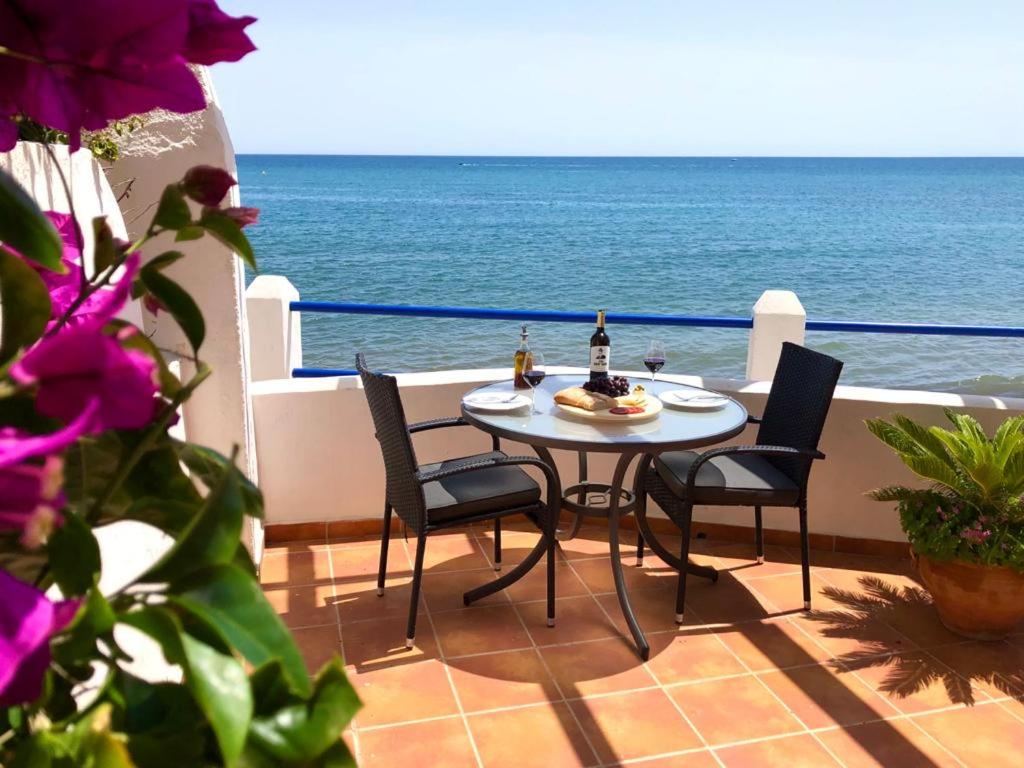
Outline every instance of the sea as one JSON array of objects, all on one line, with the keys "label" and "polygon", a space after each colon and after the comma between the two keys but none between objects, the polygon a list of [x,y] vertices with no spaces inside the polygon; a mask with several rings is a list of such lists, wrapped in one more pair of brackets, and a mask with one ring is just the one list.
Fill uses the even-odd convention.
[{"label": "sea", "polygon": [[[249,230],[262,274],[285,275],[307,300],[553,310],[629,312],[747,317],[763,290],[795,291],[811,320],[1024,326],[1024,158],[684,158],[308,156],[240,155],[238,161],[243,204],[261,208],[260,223]],[[303,355],[307,367],[351,368],[358,350],[379,370],[397,371],[510,366],[521,330],[515,321],[434,319],[302,313]],[[807,345],[844,360],[844,384],[1024,396],[1024,339],[809,332]],[[611,323],[612,368],[639,370],[649,341],[659,339],[667,348],[666,373],[743,377],[748,330],[624,326]],[[590,326],[549,322],[529,325],[530,342],[552,364],[587,366]]]}]

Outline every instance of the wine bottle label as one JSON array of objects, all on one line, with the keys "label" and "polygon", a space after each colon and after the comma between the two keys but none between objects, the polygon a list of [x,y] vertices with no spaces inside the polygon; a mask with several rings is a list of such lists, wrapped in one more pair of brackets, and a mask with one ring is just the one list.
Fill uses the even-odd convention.
[{"label": "wine bottle label", "polygon": [[610,362],[610,346],[592,346],[590,349],[590,368],[591,372],[608,373]]}]

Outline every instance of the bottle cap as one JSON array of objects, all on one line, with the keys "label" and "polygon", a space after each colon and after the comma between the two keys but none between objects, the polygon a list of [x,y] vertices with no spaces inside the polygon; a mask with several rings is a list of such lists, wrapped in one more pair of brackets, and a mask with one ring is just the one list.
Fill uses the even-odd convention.
[{"label": "bottle cap", "polygon": [[521,327],[521,338],[525,340],[526,339],[528,338],[528,333],[527,326],[528,325],[524,324]]}]

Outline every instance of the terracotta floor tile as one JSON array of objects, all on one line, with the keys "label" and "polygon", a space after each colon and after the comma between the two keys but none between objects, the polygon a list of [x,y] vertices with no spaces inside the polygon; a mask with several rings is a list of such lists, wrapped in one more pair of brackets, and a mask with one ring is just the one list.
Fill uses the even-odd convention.
[{"label": "terracotta floor tile", "polygon": [[736,657],[713,633],[700,629],[696,629],[676,634],[655,634],[648,637],[651,649],[648,667],[661,683],[669,684],[745,673],[747,671]]},{"label": "terracotta floor tile", "polygon": [[470,768],[477,765],[471,742],[461,717],[364,731],[360,733],[360,767],[365,768],[393,768],[428,765],[438,768]]},{"label": "terracotta floor tile", "polygon": [[988,700],[986,694],[972,685],[944,664],[922,652],[899,654],[865,661],[852,667],[856,673],[868,686],[882,694],[893,706],[903,713],[916,713],[959,705],[965,705]]},{"label": "terracotta floor tile", "polygon": [[[538,600],[545,600],[547,596],[547,567],[545,558],[538,563],[528,574],[505,590],[510,599],[514,602],[524,602]],[[556,597],[570,597],[586,595],[588,590],[563,559],[556,559],[556,583],[555,587]]]},{"label": "terracotta floor tile", "polygon": [[328,625],[326,626],[292,630],[292,635],[299,650],[302,655],[311,674],[315,674],[321,667],[335,655],[342,656],[342,649],[339,631],[337,625]]},{"label": "terracotta floor tile", "polygon": [[[643,631],[647,633],[679,631],[679,626],[675,622],[675,594],[673,590],[655,588],[643,590],[630,590],[629,595],[634,613]],[[610,616],[619,634],[624,637],[631,637],[620,607],[617,594],[598,595],[597,599]],[[684,626],[693,626],[698,624],[697,616],[689,606],[684,615]]]},{"label": "terracotta floor tile", "polygon": [[930,649],[930,654],[968,680],[974,685],[995,698],[1010,696],[1019,697],[1024,695],[1024,648],[1007,642],[972,642]]},{"label": "terracotta floor tile", "polygon": [[443,664],[434,658],[411,663],[397,663],[391,666],[382,666],[372,670],[354,671],[350,668],[349,678],[364,705],[356,717],[357,728],[457,714],[458,708]]},{"label": "terracotta floor tile", "polygon": [[921,593],[914,597],[876,611],[875,616],[899,632],[921,648],[930,648],[953,643],[963,642],[964,638],[950,631],[943,626],[933,605]]},{"label": "terracotta floor tile", "polygon": [[327,549],[299,552],[283,552],[272,554],[265,554],[261,562],[260,571],[260,583],[265,586],[282,585],[298,586],[319,583],[329,583],[331,579],[330,558]]},{"label": "terracotta floor tile", "polygon": [[687,588],[687,606],[692,608],[702,621],[711,624],[761,620],[778,614],[773,606],[765,603],[743,583],[723,572],[717,583],[694,576],[689,577]]},{"label": "terracotta floor tile", "polygon": [[707,553],[716,559],[714,566],[740,580],[800,572],[800,555],[780,546],[770,545],[765,546],[765,562],[759,565],[756,561],[756,549],[753,543],[747,544],[736,542],[714,544],[708,547]]},{"label": "terracotta floor tile", "polygon": [[671,697],[677,702],[703,737],[712,745],[779,735],[804,730],[800,724],[753,675],[744,677],[676,686],[666,689]]},{"label": "terracotta floor tile", "polygon": [[820,732],[818,736],[828,749],[841,758],[846,768],[886,768],[890,766],[930,768],[954,768],[960,765],[941,747],[908,720],[897,719],[880,722],[867,723],[834,730]]},{"label": "terracotta floor tile", "polygon": [[829,727],[833,725],[849,725],[897,715],[897,710],[876,695],[874,691],[850,673],[838,672],[828,666],[811,666],[760,674],[760,678],[809,729]]},{"label": "terracotta floor tile", "polygon": [[487,652],[525,648],[531,645],[529,637],[511,605],[473,607],[437,614],[432,617],[443,654],[448,657]]},{"label": "terracotta floor tile", "polygon": [[[462,609],[466,607],[463,601],[463,594],[472,589],[486,584],[494,580],[495,572],[490,568],[481,570],[434,573],[423,574],[422,591],[427,605],[432,613],[443,611]],[[506,604],[510,601],[506,591],[500,591],[476,602],[472,605],[479,606]]]},{"label": "terracotta floor tile", "polygon": [[[335,581],[353,580],[362,581],[371,577],[375,580],[378,572],[380,555],[378,547],[331,547],[330,555]],[[388,565],[386,575],[387,580],[408,578],[412,575],[411,563],[401,540],[392,538],[388,553]]]},{"label": "terracotta floor tile", "polygon": [[812,567],[830,571],[854,571],[870,573],[881,575],[889,573],[907,574],[911,572],[912,566],[909,557],[900,559],[887,557],[841,552],[827,551],[812,549],[810,555]]},{"label": "terracotta floor tile", "polygon": [[988,768],[1017,768],[1021,763],[1021,755],[1024,751],[1024,724],[996,705],[986,705],[933,714],[915,718],[915,722],[967,765]]},{"label": "terracotta floor tile", "polygon": [[[794,613],[802,611],[804,605],[801,572],[797,572],[766,578],[749,580],[746,585],[768,600],[778,613]],[[842,606],[829,598],[828,594],[823,592],[831,586],[816,575],[811,576],[812,609],[819,611],[841,610]]]},{"label": "terracotta floor tile", "polygon": [[289,541],[266,545],[264,551],[264,556],[293,552],[297,553],[302,552],[309,552],[328,548],[326,541],[323,537],[318,539],[302,540]]},{"label": "terracotta floor tile", "polygon": [[689,752],[681,755],[675,755],[647,760],[634,764],[639,768],[719,768],[719,764],[709,750],[703,748],[702,750]]},{"label": "terracotta floor tile", "polygon": [[786,768],[821,768],[839,765],[812,736],[806,735],[765,741],[717,750],[716,753],[727,768],[752,768],[774,766],[786,766]]},{"label": "terracotta floor tile", "polygon": [[623,760],[694,748],[702,746],[696,732],[690,727],[669,698],[661,689],[646,690],[572,701],[570,705],[602,762],[611,765]]},{"label": "terracotta floor tile", "polygon": [[646,687],[656,685],[656,681],[646,669],[630,643],[621,638],[613,638],[593,642],[541,648],[541,653],[564,695],[569,699],[592,694],[606,693]]},{"label": "terracotta floor tile", "polygon": [[405,618],[387,618],[356,623],[343,627],[342,642],[345,664],[361,670],[377,669],[439,657],[436,641],[427,618],[421,615],[422,628],[418,625],[414,648],[405,649],[406,623]]},{"label": "terracotta floor tile", "polygon": [[263,589],[268,601],[288,627],[314,626],[337,623],[337,616],[334,605],[335,599],[331,584],[326,585]]},{"label": "terracotta floor tile", "polygon": [[[424,560],[424,571],[436,573],[447,571],[472,570],[492,567],[490,562],[481,549],[480,544],[475,536],[462,533],[446,533],[428,536]],[[416,543],[411,537],[408,546],[409,562],[414,562]]]},{"label": "terracotta floor tile", "polygon": [[542,705],[493,713],[468,716],[468,723],[485,768],[569,768],[573,766],[593,766],[598,762],[565,703]]},{"label": "terracotta floor tile", "polygon": [[[569,541],[562,541],[560,546],[566,558],[572,560],[607,557],[609,553],[609,548],[606,529],[593,527],[585,527],[577,537]],[[635,539],[631,539],[632,547],[635,552]]]},{"label": "terracotta floor tile", "polygon": [[455,687],[466,713],[512,706],[560,700],[559,693],[536,650],[532,649],[503,652],[463,658],[448,662]]},{"label": "terracotta floor tile", "polygon": [[845,660],[905,651],[916,647],[911,641],[887,625],[861,615],[843,612],[813,612],[794,615],[791,619],[794,624],[804,630],[827,650],[835,658]]},{"label": "terracotta floor tile", "polygon": [[547,608],[545,602],[535,602],[520,604],[515,607],[526,625],[532,639],[538,646],[542,646],[614,637],[618,632],[592,597],[563,597],[556,601],[556,627],[547,627]]},{"label": "terracotta floor tile", "polygon": [[[596,559],[572,561],[572,568],[592,593],[597,594],[616,592],[610,559],[606,558]],[[623,573],[624,581],[629,591],[656,588],[665,588],[671,580],[659,575],[655,572],[644,568],[639,568],[634,565],[635,560],[632,556],[623,563]]]},{"label": "terracotta floor tile", "polygon": [[[521,562],[534,548],[541,537],[539,532],[530,532],[510,531],[502,530],[502,569],[506,570]],[[489,560],[493,559],[493,532],[489,530],[477,535],[478,543]]]},{"label": "terracotta floor tile", "polygon": [[757,622],[746,622],[718,630],[719,635],[728,647],[735,653],[755,672],[776,668],[781,669],[825,661],[832,655],[804,633],[788,618]]},{"label": "terracotta floor tile", "polygon": [[[410,578],[392,579],[388,581],[383,595],[377,595],[376,578],[369,578],[362,581],[335,581],[336,599],[340,620],[343,625],[351,622],[392,617],[407,617],[412,592]],[[418,609],[421,614],[425,610],[422,592]]]}]

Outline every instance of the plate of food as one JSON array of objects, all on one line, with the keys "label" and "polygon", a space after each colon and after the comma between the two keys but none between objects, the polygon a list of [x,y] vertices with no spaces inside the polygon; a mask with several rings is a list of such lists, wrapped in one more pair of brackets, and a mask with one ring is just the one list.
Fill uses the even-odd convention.
[{"label": "plate of food", "polygon": [[665,404],[675,408],[697,411],[705,411],[716,410],[724,407],[732,400],[728,396],[702,389],[679,389],[663,392],[658,396]]},{"label": "plate of food", "polygon": [[662,409],[662,402],[657,398],[649,396],[642,385],[637,385],[630,390],[628,383],[623,377],[609,377],[609,380],[598,380],[586,383],[582,386],[570,387],[555,394],[554,401],[560,412],[583,420],[613,423],[633,423],[645,421],[655,418]]},{"label": "plate of food", "polygon": [[506,392],[476,392],[465,395],[462,401],[464,405],[472,410],[495,412],[511,412],[530,405],[531,401],[529,397],[520,393]]}]

